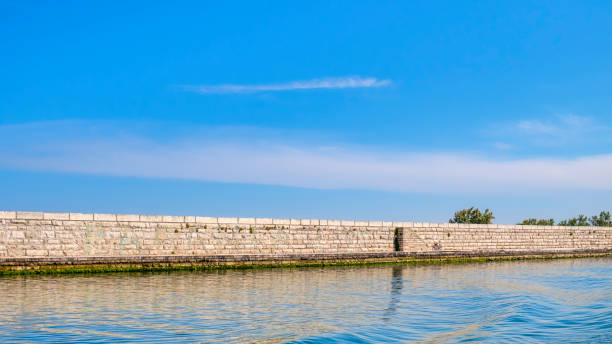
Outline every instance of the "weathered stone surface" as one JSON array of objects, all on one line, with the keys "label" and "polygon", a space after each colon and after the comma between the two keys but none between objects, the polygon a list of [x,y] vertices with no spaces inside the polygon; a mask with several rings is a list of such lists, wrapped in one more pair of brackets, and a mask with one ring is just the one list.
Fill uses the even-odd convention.
[{"label": "weathered stone surface", "polygon": [[238,218],[238,223],[241,224],[256,224],[256,219],[254,218]]},{"label": "weathered stone surface", "polygon": [[16,219],[16,212],[12,211],[0,211],[0,219]]},{"label": "weathered stone surface", "polygon": [[273,219],[273,224],[278,225],[290,225],[291,223],[292,222],[288,219]]},{"label": "weathered stone surface", "polygon": [[218,217],[217,220],[218,223],[221,224],[238,224],[238,218],[234,218]]},{"label": "weathered stone surface", "polygon": [[43,213],[43,217],[44,219],[55,220],[69,220],[70,218],[70,214],[68,213]]},{"label": "weathered stone surface", "polygon": [[16,212],[16,218],[19,219],[43,219],[43,213],[37,212]]},{"label": "weathered stone surface", "polygon": [[116,217],[117,217],[117,221],[126,222],[135,222],[140,221],[140,216],[138,215],[121,214],[117,214]]},{"label": "weathered stone surface", "polygon": [[71,213],[69,214],[69,218],[70,220],[81,221],[93,221],[94,217],[94,215],[93,214],[75,213]]},{"label": "weathered stone surface", "polygon": [[140,215],[139,217],[139,221],[146,222],[163,222],[163,216],[151,215]]},{"label": "weathered stone surface", "polygon": [[185,217],[183,216],[162,216],[162,222],[166,222],[179,223],[185,222]]},{"label": "weathered stone surface", "polygon": [[257,225],[271,225],[273,224],[273,220],[270,218],[256,218],[255,221]]},{"label": "weathered stone surface", "polygon": [[204,217],[196,216],[195,218],[195,222],[200,223],[210,224],[214,224],[218,223],[218,221],[216,217]]},{"label": "weathered stone surface", "polygon": [[94,216],[94,220],[99,221],[117,221],[116,215],[114,214],[93,214]]}]

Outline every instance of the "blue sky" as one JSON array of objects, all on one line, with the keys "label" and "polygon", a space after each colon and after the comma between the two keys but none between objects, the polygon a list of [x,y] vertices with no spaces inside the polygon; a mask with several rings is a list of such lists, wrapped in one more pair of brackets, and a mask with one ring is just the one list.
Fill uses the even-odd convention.
[{"label": "blue sky", "polygon": [[492,208],[498,223],[513,223],[528,217],[553,217],[559,219],[583,213],[590,215],[612,206],[612,4],[604,1],[470,2],[226,2],[219,4],[196,2],[6,2],[0,3],[0,78],[0,205],[1,209],[133,213],[153,213],[216,216],[368,219],[446,221],[456,209],[472,206]]}]

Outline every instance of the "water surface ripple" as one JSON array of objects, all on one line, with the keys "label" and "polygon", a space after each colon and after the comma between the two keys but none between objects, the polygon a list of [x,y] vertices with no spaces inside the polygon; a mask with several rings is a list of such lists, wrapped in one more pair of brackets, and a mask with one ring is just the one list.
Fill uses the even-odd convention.
[{"label": "water surface ripple", "polygon": [[0,278],[0,342],[46,342],[50,343],[83,342],[117,343],[122,342],[239,342],[286,343],[397,342],[437,343],[484,342],[612,343],[612,257],[587,259],[412,266],[408,265],[245,270],[235,271],[103,274],[48,276],[17,276]]}]

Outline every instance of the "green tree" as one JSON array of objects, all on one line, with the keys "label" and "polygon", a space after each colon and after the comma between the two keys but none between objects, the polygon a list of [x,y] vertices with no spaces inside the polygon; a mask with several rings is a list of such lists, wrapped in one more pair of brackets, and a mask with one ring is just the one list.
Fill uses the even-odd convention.
[{"label": "green tree", "polygon": [[546,226],[550,226],[554,225],[554,219],[542,219],[531,218],[523,220],[521,223],[517,223],[520,225],[533,225]]},{"label": "green tree", "polygon": [[455,212],[454,217],[449,220],[449,223],[461,223],[484,224],[490,224],[495,217],[493,215],[489,210],[490,209],[485,209],[483,214],[478,208],[470,207],[469,209],[465,209]]},{"label": "green tree", "polygon": [[567,220],[560,221],[558,224],[560,226],[588,226],[590,225],[587,217],[582,214],[575,218],[571,218]]},{"label": "green tree", "polygon": [[611,227],[612,227],[612,222],[611,215],[609,211],[601,211],[599,215],[600,216],[592,216],[589,220],[592,226]]}]

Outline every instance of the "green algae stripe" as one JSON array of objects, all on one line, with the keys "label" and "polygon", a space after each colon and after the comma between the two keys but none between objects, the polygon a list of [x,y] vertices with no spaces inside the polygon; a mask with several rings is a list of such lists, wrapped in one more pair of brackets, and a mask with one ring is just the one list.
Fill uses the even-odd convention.
[{"label": "green algae stripe", "polygon": [[0,276],[48,274],[75,274],[121,272],[191,271],[275,268],[346,266],[381,265],[421,265],[444,264],[479,263],[498,261],[533,260],[544,260],[570,258],[578,258],[612,256],[612,252],[600,252],[598,253],[570,253],[548,254],[481,256],[439,256],[426,258],[420,257],[396,257],[352,259],[295,260],[237,261],[185,262],[173,262],[109,263],[73,264],[48,264],[31,260],[26,264],[0,265]]}]

